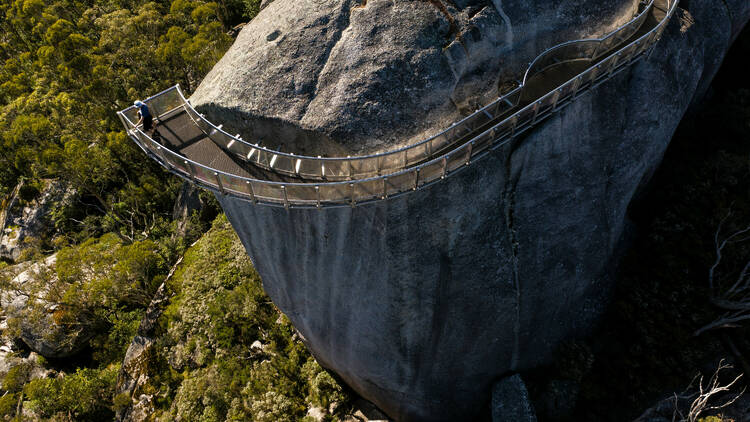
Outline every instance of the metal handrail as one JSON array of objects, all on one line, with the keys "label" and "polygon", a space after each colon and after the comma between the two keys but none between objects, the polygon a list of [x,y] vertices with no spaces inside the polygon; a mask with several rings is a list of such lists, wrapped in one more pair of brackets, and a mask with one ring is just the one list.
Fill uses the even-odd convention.
[{"label": "metal handrail", "polygon": [[[546,50],[536,57],[529,65],[525,73],[522,81],[522,85],[526,85],[529,79],[535,75],[541,73],[550,66],[545,66],[540,69],[536,69],[543,60],[557,52],[572,45],[583,44],[593,44],[596,46],[590,56],[577,58],[580,60],[595,60],[620,43],[616,43],[609,48],[601,48],[602,44],[606,46],[609,40],[619,40],[622,42],[630,38],[637,33],[638,29],[642,26],[655,3],[655,0],[648,0],[648,2],[641,1],[642,10],[632,19],[606,35],[605,37],[569,41],[561,43]],[[553,66],[558,63],[550,65]]]},{"label": "metal handrail", "polygon": [[608,56],[596,65],[587,69],[537,100],[529,104],[451,151],[408,168],[404,168],[390,174],[345,181],[283,183],[244,177],[224,172],[201,164],[163,147],[138,128],[131,132],[132,122],[124,115],[127,109],[117,113],[128,128],[132,139],[146,152],[175,174],[215,191],[236,196],[257,203],[288,207],[352,206],[359,204],[380,200],[413,191],[441,180],[461,170],[490,151],[506,144],[519,134],[574,100],[579,92],[594,87],[642,56],[659,38],[676,7],[677,0],[658,0],[666,2],[668,13],[652,29]]},{"label": "metal handrail", "polygon": [[[605,37],[596,39],[565,42],[546,50],[533,61],[527,70],[522,83],[517,87],[438,133],[421,141],[395,149],[369,155],[344,157],[318,157],[286,153],[246,141],[240,137],[232,135],[211,122],[193,108],[178,86],[174,87],[186,106],[186,110],[203,131],[218,144],[244,160],[264,169],[306,179],[321,180],[349,180],[390,173],[440,155],[445,150],[450,148],[480,126],[499,117],[518,106],[531,71],[541,60],[570,45],[578,43],[594,43],[598,46],[610,39],[620,38],[626,39],[633,35],[643,23],[655,0],[650,0],[643,10],[627,23],[622,25]],[[588,59],[593,60],[608,51],[597,47]]]}]

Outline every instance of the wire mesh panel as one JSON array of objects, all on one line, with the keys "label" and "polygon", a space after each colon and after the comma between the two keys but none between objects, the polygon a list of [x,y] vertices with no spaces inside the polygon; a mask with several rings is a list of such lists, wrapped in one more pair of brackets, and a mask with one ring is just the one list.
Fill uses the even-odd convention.
[{"label": "wire mesh panel", "polygon": [[405,150],[407,166],[423,161],[429,157],[430,153],[428,150],[429,142],[424,144],[418,147],[412,148]]},{"label": "wire mesh panel", "polygon": [[626,65],[633,57],[638,49],[639,45],[632,43],[617,52],[620,57],[617,63],[616,62],[616,67],[620,67]]},{"label": "wire mesh panel", "polygon": [[238,194],[243,196],[243,188],[245,184],[241,178],[234,176],[229,175],[225,173],[218,173],[218,178],[221,183],[222,188],[225,192]]},{"label": "wire mesh panel", "polygon": [[269,162],[269,167],[274,170],[284,173],[291,174],[295,173],[296,158],[287,155],[273,154]]},{"label": "wire mesh panel", "polygon": [[446,158],[446,166],[447,172],[451,172],[456,170],[462,167],[469,161],[470,157],[469,151],[468,147],[465,146],[450,153]]},{"label": "wire mesh panel", "polygon": [[302,177],[314,179],[322,178],[323,174],[323,161],[313,160],[300,160],[299,165],[295,164],[295,169],[299,169],[297,173]]},{"label": "wire mesh panel", "polygon": [[471,144],[472,142],[472,149],[471,153],[473,157],[474,156],[483,151],[489,148],[493,140],[490,130],[484,132],[472,139]]},{"label": "wire mesh panel", "polygon": [[379,157],[375,156],[376,157],[371,157],[359,159],[353,159],[350,161],[352,177],[355,178],[360,179],[372,177],[378,175],[379,170],[378,165]]},{"label": "wire mesh panel", "polygon": [[441,151],[447,146],[449,145],[449,141],[447,137],[443,134],[440,134],[431,139],[432,144],[431,148],[433,152],[433,153],[437,153]]},{"label": "wire mesh panel", "polygon": [[264,202],[268,202],[280,204],[283,204],[285,200],[285,189],[283,189],[281,185],[266,183],[260,181],[252,183],[252,186],[256,200]]},{"label": "wire mesh panel", "polygon": [[344,183],[338,183],[334,184],[320,184],[320,193],[321,201],[325,202],[338,203],[350,203],[350,189],[348,185]]},{"label": "wire mesh panel", "polygon": [[416,186],[416,173],[412,171],[390,175],[387,179],[387,187],[388,196],[392,196],[402,192],[413,190]]},{"label": "wire mesh panel", "polygon": [[214,170],[200,164],[193,166],[194,176],[195,178],[213,185],[216,185],[213,174]]},{"label": "wire mesh panel", "polygon": [[288,200],[291,202],[300,204],[315,205],[317,200],[317,193],[314,185],[291,184],[285,186]]},{"label": "wire mesh panel", "polygon": [[160,94],[145,101],[151,112],[154,117],[158,117],[166,114],[183,105],[183,101],[175,86],[174,87]]},{"label": "wire mesh panel", "polygon": [[382,174],[386,174],[393,173],[401,169],[404,162],[403,154],[390,154],[381,157],[381,162]]},{"label": "wire mesh panel", "polygon": [[354,198],[356,202],[362,202],[382,198],[383,194],[383,185],[381,179],[370,179],[372,180],[367,180],[354,184]]},{"label": "wire mesh panel", "polygon": [[423,185],[439,179],[443,177],[444,164],[443,160],[436,160],[425,165],[421,167],[420,172],[420,176],[419,185],[422,186]]},{"label": "wire mesh panel", "polygon": [[339,180],[347,178],[350,174],[350,162],[347,160],[327,160],[324,164],[324,173],[326,178],[333,180]]}]

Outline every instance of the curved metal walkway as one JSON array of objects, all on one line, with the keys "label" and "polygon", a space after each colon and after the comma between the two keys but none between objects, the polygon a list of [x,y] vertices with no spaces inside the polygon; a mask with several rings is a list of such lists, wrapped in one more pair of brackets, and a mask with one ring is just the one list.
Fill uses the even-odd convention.
[{"label": "curved metal walkway", "polygon": [[130,136],[144,151],[170,171],[202,187],[262,204],[289,207],[313,207],[350,206],[384,199],[409,192],[440,181],[499,147],[576,99],[578,94],[601,83],[639,59],[651,49],[658,40],[676,8],[677,0],[650,0],[640,5],[637,16],[603,38],[565,42],[545,51],[532,62],[519,86],[434,136],[399,149],[359,157],[322,157],[300,156],[273,150],[229,134],[197,112],[176,86],[145,100],[161,122],[153,138],[134,125],[137,109],[130,107],[118,113]]}]

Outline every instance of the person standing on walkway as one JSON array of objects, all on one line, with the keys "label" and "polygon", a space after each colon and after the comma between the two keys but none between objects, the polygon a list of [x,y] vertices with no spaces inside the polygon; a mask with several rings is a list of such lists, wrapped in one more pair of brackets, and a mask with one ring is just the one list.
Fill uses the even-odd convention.
[{"label": "person standing on walkway", "polygon": [[143,124],[144,131],[151,131],[153,128],[153,118],[149,109],[147,105],[140,100],[136,100],[133,104],[138,108],[138,114],[139,120],[136,126]]}]

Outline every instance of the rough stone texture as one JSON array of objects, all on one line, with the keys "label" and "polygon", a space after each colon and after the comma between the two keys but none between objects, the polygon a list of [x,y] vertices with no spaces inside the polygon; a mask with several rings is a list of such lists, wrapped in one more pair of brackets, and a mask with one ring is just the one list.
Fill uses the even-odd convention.
[{"label": "rough stone texture", "polygon": [[520,422],[537,422],[534,410],[529,400],[528,392],[522,378],[517,374],[504,378],[495,383],[492,388],[492,422],[505,422],[509,421]]},{"label": "rough stone texture", "polygon": [[[727,49],[737,24],[747,19],[747,6],[729,13],[721,0],[690,0],[691,13],[679,10],[649,61],[642,61],[590,92],[522,138],[437,185],[387,201],[354,208],[299,210],[255,206],[231,197],[218,198],[261,275],[267,292],[298,328],[317,359],[396,420],[470,420],[488,400],[493,380],[509,372],[528,369],[548,360],[559,341],[589,330],[605,305],[611,285],[612,258],[620,244],[629,203],[657,167],[679,121],[702,84],[707,83]],[[352,117],[346,113],[332,112],[345,122]],[[207,79],[208,89],[220,79]],[[287,3],[279,0],[271,5],[279,8]],[[276,101],[282,105],[287,99],[283,94]],[[291,100],[288,110],[301,106]],[[255,107],[255,100],[248,98],[248,107]],[[238,77],[237,87],[248,81]]]},{"label": "rough stone texture", "polygon": [[[143,394],[142,388],[149,380],[149,367],[153,364],[156,330],[159,319],[170,298],[164,282],[156,292],[140,324],[135,337],[128,348],[119,373],[115,392],[116,396],[127,395],[131,400],[131,404],[118,409],[115,416],[115,422],[139,422],[148,420],[152,415],[155,409],[153,401],[153,395]],[[181,259],[175,266],[179,265]]]},{"label": "rough stone texture", "polygon": [[499,82],[520,79],[529,61],[546,48],[563,41],[602,34],[631,18],[637,7],[637,0],[600,1],[596,0],[510,2],[482,0],[441,1],[437,0],[276,0],[264,8],[242,31],[234,45],[207,76],[191,98],[193,104],[234,133],[241,133],[244,139],[261,140],[262,144],[301,154],[328,154],[343,155],[383,149],[434,133],[497,94]]},{"label": "rough stone texture", "polygon": [[19,204],[18,192],[21,185],[13,193],[5,209],[0,210],[0,259],[5,259],[13,261],[17,260],[26,247],[24,240],[32,238],[40,238],[49,236],[53,229],[52,225],[49,220],[49,213],[62,203],[72,200],[76,192],[62,181],[53,180],[47,181],[45,187],[38,197],[25,206]]},{"label": "rough stone texture", "polygon": [[[11,281],[13,288],[0,293],[0,305],[9,322],[18,327],[20,340],[24,343],[33,351],[47,358],[63,358],[73,356],[85,347],[94,333],[87,321],[80,320],[76,326],[61,326],[56,323],[54,317],[56,306],[36,297],[30,297],[25,284],[34,277],[56,277],[54,270],[57,257],[55,253],[40,262],[19,264],[6,270],[16,274]],[[41,303],[44,315],[33,315],[31,310],[27,305],[29,300],[34,300]]]},{"label": "rough stone texture", "polygon": [[200,197],[198,188],[195,185],[185,182],[181,188],[173,208],[172,219],[177,222],[177,227],[175,231],[174,237],[184,237],[186,233],[188,224],[193,213],[198,212],[202,209],[204,205]]}]

